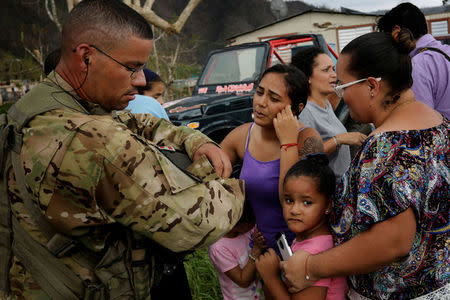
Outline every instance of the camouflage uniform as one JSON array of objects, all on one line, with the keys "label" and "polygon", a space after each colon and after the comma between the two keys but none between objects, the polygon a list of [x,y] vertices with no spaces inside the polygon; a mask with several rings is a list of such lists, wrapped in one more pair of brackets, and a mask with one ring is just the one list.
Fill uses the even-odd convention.
[{"label": "camouflage uniform", "polygon": [[[50,224],[60,232],[81,242],[82,247],[94,253],[104,253],[109,239],[119,233],[122,227],[130,229],[136,240],[152,240],[175,252],[190,250],[210,245],[231,229],[240,217],[244,195],[243,182],[233,179],[221,179],[214,173],[208,160],[204,157],[190,166],[190,172],[202,179],[202,183],[198,183],[168,161],[155,145],[171,146],[177,149],[185,149],[190,158],[202,144],[212,141],[199,132],[185,127],[177,127],[166,121],[147,114],[133,116],[127,111],[106,113],[97,105],[81,100],[57,73],[51,73],[48,79],[36,87],[17,103],[24,107],[36,101],[55,101],[64,107],[48,111],[33,118],[23,132],[23,144],[20,155],[25,173],[26,185],[31,197]],[[14,255],[10,272],[11,294],[18,299],[45,299],[49,298]],[[36,240],[45,245],[48,241],[30,217],[18,191],[17,182],[11,169],[8,178],[8,186],[13,213],[23,228]],[[70,255],[59,258],[80,278],[89,283],[99,283],[98,273],[82,266]],[[133,274],[136,282],[143,281],[136,298],[149,298],[148,292],[153,277],[154,267],[149,263]],[[122,273],[109,280],[111,285],[121,285]],[[125,293],[122,297],[134,298],[131,293]],[[189,195],[182,192],[189,188]]]}]

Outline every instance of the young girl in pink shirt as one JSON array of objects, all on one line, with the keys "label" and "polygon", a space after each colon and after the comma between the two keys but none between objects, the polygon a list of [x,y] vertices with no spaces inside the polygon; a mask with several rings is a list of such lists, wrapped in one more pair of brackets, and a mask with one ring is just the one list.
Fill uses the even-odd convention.
[{"label": "young girl in pink shirt", "polygon": [[255,216],[248,200],[245,200],[242,216],[234,228],[223,237],[209,247],[209,256],[213,265],[216,268],[224,300],[264,300],[264,291],[259,277],[257,277],[255,263],[256,259],[266,247],[264,239],[261,233],[256,229],[255,222]]},{"label": "young girl in pink shirt", "polygon": [[[311,254],[316,254],[333,247],[333,241],[328,228],[327,216],[330,212],[332,200],[335,190],[335,176],[328,164],[328,157],[324,154],[311,154],[292,166],[286,174],[284,180],[284,196],[281,200],[284,218],[290,230],[297,235],[291,247],[293,252],[299,249],[305,250]],[[260,256],[256,262],[257,269],[270,293],[274,299],[325,299],[329,300],[346,299],[345,295],[348,289],[345,277],[321,279],[310,287],[294,294],[290,294],[287,287],[280,276],[279,258],[273,249],[269,249],[266,253]]]}]

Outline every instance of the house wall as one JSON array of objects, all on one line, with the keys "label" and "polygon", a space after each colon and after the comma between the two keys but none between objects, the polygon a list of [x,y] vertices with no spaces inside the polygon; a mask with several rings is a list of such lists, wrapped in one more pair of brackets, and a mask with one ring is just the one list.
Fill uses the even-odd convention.
[{"label": "house wall", "polygon": [[309,12],[271,25],[237,37],[235,39],[230,45],[235,45],[250,42],[260,41],[265,39],[275,37],[278,35],[294,34],[311,33],[322,34],[328,43],[337,45],[337,28],[348,28],[363,25],[374,25],[376,22],[377,16],[353,15],[349,14],[335,13]]},{"label": "house wall", "polygon": [[443,19],[449,19],[450,17],[450,12],[447,12],[443,13],[427,15],[425,17],[428,22],[428,20]]},{"label": "house wall", "polygon": [[[360,28],[366,26],[372,26],[374,30],[377,22],[380,16],[370,15],[358,15],[338,13],[312,12],[308,12],[298,16],[290,18],[254,31],[236,37],[231,41],[230,45],[235,45],[250,42],[255,42],[283,35],[294,34],[311,33],[322,34],[327,42],[332,45],[333,48],[339,52],[340,48],[338,34],[339,29],[343,29]],[[440,36],[439,39],[450,39],[450,12],[428,15],[426,17],[429,29],[431,31],[430,21],[447,20],[449,36]]]},{"label": "house wall", "polygon": [[436,35],[432,32],[431,23],[434,21],[447,21],[447,35],[442,36],[442,35],[436,38],[440,39],[450,39],[450,12],[446,12],[446,13],[435,14],[429,15],[426,16],[426,21],[427,19],[429,33]]}]

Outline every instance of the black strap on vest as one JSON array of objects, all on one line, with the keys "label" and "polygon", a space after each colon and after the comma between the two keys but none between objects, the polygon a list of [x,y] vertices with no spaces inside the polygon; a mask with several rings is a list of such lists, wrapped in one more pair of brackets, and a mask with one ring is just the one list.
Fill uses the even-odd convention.
[{"label": "black strap on vest", "polygon": [[[13,252],[24,265],[27,270],[31,273],[34,279],[52,299],[71,299],[76,300],[84,295],[84,286],[82,281],[69,269],[54,256],[47,249],[37,242],[25,231],[16,218],[13,218],[14,241],[13,246]],[[38,273],[41,276],[33,276]],[[50,269],[49,265],[53,266]]]},{"label": "black strap on vest", "polygon": [[423,47],[425,48],[421,48],[418,52],[418,54],[422,52],[427,51],[427,50],[437,52],[445,56],[448,62],[449,61],[450,63],[450,57],[445,52],[440,49],[432,47]]},{"label": "black strap on vest", "polygon": [[[11,213],[7,190],[1,196],[1,205],[9,205],[9,216],[13,234],[12,253],[14,253],[44,291],[53,299],[77,299],[85,294],[85,288],[82,281],[64,264],[57,258],[59,253],[54,253],[49,248],[42,245],[31,237],[27,231],[23,229],[16,217]],[[19,187],[20,196],[32,218],[36,223],[41,231],[49,240],[53,245],[56,240],[61,240],[62,235],[55,231],[45,218],[31,198],[29,193],[26,188],[24,169],[21,165],[20,154],[20,150],[22,146],[22,128],[33,116],[28,116],[19,110],[13,105],[8,112],[9,117],[18,123],[14,126],[8,129],[8,143],[7,147],[9,151],[8,159],[13,168],[16,180]],[[70,238],[66,238],[68,244],[72,243]],[[6,173],[2,179],[7,180]],[[11,256],[11,249],[8,251]],[[9,267],[9,261],[7,266],[2,267]]]},{"label": "black strap on vest", "polygon": [[0,162],[1,166],[0,171],[0,289],[9,294],[9,272],[12,255],[11,248],[12,240],[11,213],[10,202],[8,196],[7,176],[5,167],[10,163],[10,156],[7,150],[8,139],[10,128],[7,123],[6,114],[0,114],[0,140],[4,143],[0,145]]}]

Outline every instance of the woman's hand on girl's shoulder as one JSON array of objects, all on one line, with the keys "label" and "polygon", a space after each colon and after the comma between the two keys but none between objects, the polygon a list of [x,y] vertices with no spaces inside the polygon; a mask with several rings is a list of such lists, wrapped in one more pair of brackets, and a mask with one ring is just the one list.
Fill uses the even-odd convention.
[{"label": "woman's hand on girl's shoulder", "polygon": [[278,113],[276,118],[273,119],[273,124],[280,144],[295,143],[297,140],[298,135],[298,131],[300,127],[300,125],[297,119],[298,118],[293,115],[290,104],[285,107],[285,108]]}]

